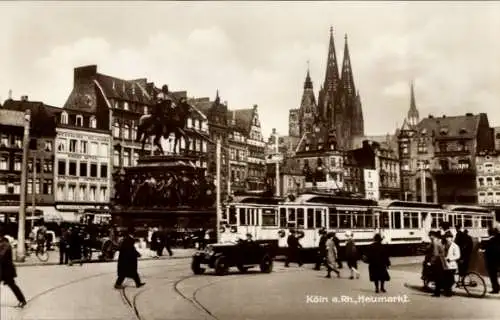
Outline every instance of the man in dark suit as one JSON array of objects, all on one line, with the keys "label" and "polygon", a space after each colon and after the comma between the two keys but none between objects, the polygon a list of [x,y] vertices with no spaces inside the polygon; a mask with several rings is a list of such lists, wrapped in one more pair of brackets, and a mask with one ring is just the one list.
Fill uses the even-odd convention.
[{"label": "man in dark suit", "polygon": [[117,273],[118,277],[115,283],[115,289],[120,289],[125,278],[130,278],[134,280],[137,288],[141,287],[145,285],[141,280],[138,274],[138,259],[140,256],[139,252],[135,249],[135,239],[133,236],[134,231],[133,227],[130,227],[127,233],[120,246],[119,251],[119,255],[117,267]]},{"label": "man in dark suit", "polygon": [[297,262],[302,267],[302,263],[300,255],[300,250],[301,246],[300,244],[297,236],[295,230],[291,229],[290,234],[287,239],[288,248],[287,251],[287,257],[285,263],[285,267],[289,267],[289,263],[293,261],[293,262]]},{"label": "man in dark suit", "polygon": [[327,233],[324,227],[319,230],[320,238],[318,248],[318,254],[316,264],[314,269],[316,270],[320,270],[321,266],[324,262],[326,258],[326,249]]},{"label": "man in dark suit", "polygon": [[500,236],[498,230],[491,228],[488,231],[489,239],[481,243],[481,247],[484,251],[485,261],[489,277],[491,282],[492,288],[491,294],[496,294],[500,293],[500,286],[498,280],[498,270],[500,263]]},{"label": "man in dark suit", "polygon": [[18,307],[23,308],[27,303],[25,298],[20,288],[16,285],[15,279],[17,275],[15,266],[13,262],[12,248],[7,237],[6,239],[3,225],[0,225],[0,282],[3,281],[12,291],[16,297],[18,301]]}]

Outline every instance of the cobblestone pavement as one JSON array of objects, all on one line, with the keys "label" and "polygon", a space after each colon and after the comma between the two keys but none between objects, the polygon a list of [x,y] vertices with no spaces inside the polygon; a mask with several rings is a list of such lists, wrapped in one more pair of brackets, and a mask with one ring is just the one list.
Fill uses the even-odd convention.
[{"label": "cobblestone pavement", "polygon": [[[146,283],[144,287],[137,289],[129,279],[125,283],[126,287],[122,290],[114,290],[113,285],[116,275],[116,263],[90,264],[79,266],[39,266],[20,268],[18,282],[29,300],[28,305],[23,310],[14,308],[16,301],[9,289],[2,285],[1,292],[1,319],[147,319],[168,319],[177,320],[206,319],[230,320],[237,319],[385,319],[394,318],[403,319],[499,319],[500,296],[491,296],[481,299],[466,298],[460,291],[457,296],[449,298],[434,298],[420,290],[419,265],[422,258],[394,258],[386,294],[375,294],[372,285],[367,278],[367,265],[360,263],[361,279],[349,280],[347,270],[343,269],[341,278],[324,279],[325,271],[313,271],[311,265],[285,267],[278,261],[272,274],[263,274],[257,271],[242,275],[233,269],[230,275],[219,277],[208,271],[206,275],[194,276],[190,269],[190,259],[176,259],[148,260],[139,262],[140,273]],[[391,300],[375,302],[380,297]]]}]

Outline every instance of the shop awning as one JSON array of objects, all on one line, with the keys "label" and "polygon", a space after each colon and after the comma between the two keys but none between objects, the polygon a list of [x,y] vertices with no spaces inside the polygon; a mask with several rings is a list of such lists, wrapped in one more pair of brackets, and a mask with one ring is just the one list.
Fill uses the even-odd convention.
[{"label": "shop awning", "polygon": [[[26,220],[34,220],[43,218],[46,222],[53,221],[61,221],[74,222],[78,220],[74,212],[63,212],[58,210],[52,206],[44,206],[36,207],[35,216],[31,215],[33,211],[31,206],[26,208]],[[4,214],[12,215],[14,220],[17,220],[17,216],[19,213],[19,206],[0,206],[0,217]]]}]

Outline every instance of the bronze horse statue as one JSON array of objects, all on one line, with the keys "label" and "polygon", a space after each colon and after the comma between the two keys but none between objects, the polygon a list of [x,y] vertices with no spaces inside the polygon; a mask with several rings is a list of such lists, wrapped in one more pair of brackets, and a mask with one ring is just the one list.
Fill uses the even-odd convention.
[{"label": "bronze horse statue", "polygon": [[163,86],[162,90],[157,96],[157,102],[151,114],[141,116],[139,122],[136,142],[142,142],[141,151],[144,151],[146,142],[149,137],[154,136],[154,146],[155,144],[162,155],[164,152],[160,142],[161,137],[167,140],[171,133],[175,134],[174,151],[176,153],[177,144],[182,136],[186,142],[186,149],[188,149],[190,140],[184,130],[191,111],[191,107],[185,98],[181,98],[178,105],[174,103],[168,94],[168,86]]}]

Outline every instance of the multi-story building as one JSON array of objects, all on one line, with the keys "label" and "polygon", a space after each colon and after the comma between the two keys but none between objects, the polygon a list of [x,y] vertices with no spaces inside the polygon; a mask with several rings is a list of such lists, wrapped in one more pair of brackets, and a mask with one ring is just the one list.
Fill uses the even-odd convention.
[{"label": "multi-story building", "polygon": [[324,128],[316,128],[315,132],[305,133],[298,145],[294,159],[297,159],[299,165],[302,169],[302,173],[305,178],[305,188],[313,187],[332,190],[343,190],[344,186],[343,153],[337,149],[337,142],[335,137],[335,133]]},{"label": "multi-story building", "polygon": [[112,143],[111,134],[106,123],[98,122],[94,113],[69,109],[61,109],[58,120],[55,148],[55,180],[54,178],[56,208],[61,211],[73,212],[77,216],[86,210],[107,209],[110,201],[110,191],[112,186],[111,169],[111,149]]},{"label": "multi-story building", "polygon": [[483,113],[475,115],[468,113],[466,115],[449,117],[443,116],[439,118],[431,116],[422,120],[415,126],[410,126],[406,120],[399,134],[399,154],[401,161],[401,174],[403,178],[402,193],[406,199],[410,199],[418,201],[422,200],[422,190],[425,190],[426,202],[455,203],[477,203],[476,155],[479,151],[494,150],[494,141],[492,131],[489,126],[487,115]]},{"label": "multi-story building", "polygon": [[493,128],[492,128],[494,136],[495,151],[496,150],[500,150],[500,127],[495,127]]},{"label": "multi-story building", "polygon": [[[230,127],[233,133],[239,132],[241,134],[245,136],[247,152],[243,155],[246,157],[247,161],[246,190],[261,190],[265,189],[266,175],[265,152],[266,144],[264,141],[262,134],[257,105],[255,105],[250,109],[242,109],[234,110],[233,116]],[[233,140],[237,139],[230,136],[230,148],[237,143]],[[235,151],[242,150],[235,147]]]},{"label": "multi-story building", "polygon": [[500,153],[497,151],[484,151],[477,154],[476,159],[477,180],[478,202],[481,205],[498,207],[500,204]]},{"label": "multi-story building", "polygon": [[[28,152],[27,171],[27,200],[28,212],[32,212],[32,206],[36,207],[37,213],[42,214],[45,220],[72,219],[71,215],[67,215],[55,209],[54,186],[54,169],[56,125],[56,120],[57,114],[61,112],[60,108],[49,106],[41,102],[33,101],[29,101],[27,96],[22,96],[20,100],[9,99],[5,101],[4,108],[9,110],[16,111],[23,113],[27,110],[30,110],[30,139]],[[22,131],[20,136],[16,136],[11,147],[15,147],[17,151],[13,159],[12,164],[15,171],[20,173],[22,162]],[[20,184],[20,176],[16,178]]]},{"label": "multi-story building", "polygon": [[376,169],[363,169],[363,173],[364,187],[365,193],[364,195],[366,199],[370,199],[378,201],[380,199],[379,180],[379,175]]},{"label": "multi-story building", "polygon": [[[141,144],[136,141],[138,122],[141,116],[149,113],[156,101],[155,97],[160,90],[146,79],[126,80],[98,73],[96,65],[74,68],[74,83],[73,88],[65,104],[64,109],[85,112],[96,115],[97,127],[112,131],[112,147],[110,151],[114,170],[136,164],[141,152]],[[205,116],[195,108],[187,122],[188,129],[186,131],[189,137],[190,141],[187,151],[185,140],[181,139],[178,149],[199,157],[198,166],[207,168],[207,147],[206,138],[208,134],[208,124]],[[179,92],[170,92],[175,104],[180,98],[187,98],[187,94],[184,90]],[[173,142],[171,137],[166,143],[167,152],[173,152]],[[151,154],[151,146],[147,143],[144,154]]]},{"label": "multi-story building", "polygon": [[[350,150],[343,153],[344,159],[343,165],[344,175],[344,182],[343,187],[344,191],[351,193],[360,194],[365,194],[363,170],[367,167],[366,160],[364,156],[358,156],[359,150]],[[360,152],[363,153],[363,151]]]},{"label": "multi-story building", "polygon": [[220,100],[218,90],[214,101],[212,101],[208,98],[203,98],[191,99],[188,101],[206,116],[208,123],[208,130],[210,138],[210,141],[207,145],[207,155],[208,159],[207,168],[207,173],[215,177],[216,175],[216,142],[219,138],[221,142],[221,196],[224,199],[229,190],[228,185],[228,181],[230,170],[230,164],[228,159],[231,155],[231,160],[236,160],[235,158],[236,152],[230,152],[229,141],[228,116],[228,110],[227,103],[222,103]]},{"label": "multi-story building", "polygon": [[288,135],[291,137],[295,137],[300,138],[300,126],[299,115],[300,109],[290,109],[289,112],[289,128]]},{"label": "multi-story building", "polygon": [[229,134],[228,135],[228,144],[230,155],[229,161],[230,169],[230,179],[232,192],[242,191],[246,190],[247,186],[248,165],[247,160],[248,155],[247,134],[246,126],[240,122],[237,122],[237,111],[229,111],[230,119],[228,125]]},{"label": "multi-story building", "polygon": [[[299,159],[295,158],[286,158],[280,163],[279,168],[279,188],[281,196],[295,195],[305,188],[306,184],[305,179]],[[275,191],[276,179],[276,164],[269,161],[267,164],[267,175],[269,184]]]}]

